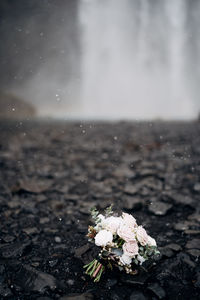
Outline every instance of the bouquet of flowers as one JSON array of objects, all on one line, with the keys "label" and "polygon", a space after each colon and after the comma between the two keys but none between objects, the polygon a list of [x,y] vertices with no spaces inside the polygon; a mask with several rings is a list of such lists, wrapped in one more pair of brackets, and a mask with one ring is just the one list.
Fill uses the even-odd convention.
[{"label": "bouquet of flowers", "polygon": [[146,231],[142,226],[138,226],[135,218],[131,215],[123,212],[121,216],[115,215],[112,210],[112,205],[105,210],[105,215],[100,214],[98,210],[95,208],[90,211],[95,224],[94,226],[89,226],[87,236],[89,241],[93,242],[100,247],[99,258],[95,259],[85,266],[87,274],[94,278],[94,282],[98,282],[106,267],[112,269],[114,265],[119,268],[120,271],[124,270],[128,274],[137,274],[136,266],[142,265],[144,261],[145,261],[160,253],[158,252],[155,239],[148,235]]}]

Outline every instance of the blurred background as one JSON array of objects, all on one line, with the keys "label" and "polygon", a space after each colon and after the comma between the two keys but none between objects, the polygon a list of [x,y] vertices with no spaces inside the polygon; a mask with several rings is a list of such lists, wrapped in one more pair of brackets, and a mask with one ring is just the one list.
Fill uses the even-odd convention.
[{"label": "blurred background", "polygon": [[200,111],[200,0],[194,0],[47,0],[0,0],[0,117],[11,117],[18,118],[36,116],[70,119],[140,119],[180,119],[188,120],[197,118]]}]

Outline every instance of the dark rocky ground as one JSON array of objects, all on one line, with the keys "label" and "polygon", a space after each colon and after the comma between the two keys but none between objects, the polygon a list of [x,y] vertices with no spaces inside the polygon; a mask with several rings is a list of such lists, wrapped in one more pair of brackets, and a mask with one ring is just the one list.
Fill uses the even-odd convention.
[{"label": "dark rocky ground", "polygon": [[[62,300],[73,299],[129,299],[133,300],[158,299],[199,299],[200,275],[199,255],[200,251],[200,195],[200,124],[196,122],[190,123],[119,123],[113,124],[89,123],[39,122],[26,123],[0,122],[0,218],[0,299],[36,299],[41,300],[58,299]],[[92,257],[86,240],[87,227],[90,222],[89,209],[93,206],[103,209],[113,202],[117,211],[123,210],[133,214],[136,218],[156,240],[162,254],[159,260],[147,267],[149,272],[142,271],[136,276],[129,276],[119,272],[107,273],[99,284],[94,284],[83,272],[82,265]]]}]

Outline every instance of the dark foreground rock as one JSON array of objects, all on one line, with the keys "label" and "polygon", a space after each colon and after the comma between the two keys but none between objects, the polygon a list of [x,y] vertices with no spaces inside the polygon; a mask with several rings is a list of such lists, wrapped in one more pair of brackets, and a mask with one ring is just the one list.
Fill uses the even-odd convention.
[{"label": "dark foreground rock", "polygon": [[[200,248],[200,188],[200,123],[119,123],[113,124],[93,123],[35,122],[1,122],[0,125],[0,289],[0,299],[36,299],[41,300],[62,299],[130,299],[139,300],[152,299],[189,300],[198,299],[200,290],[200,266],[199,262]],[[90,222],[89,209],[94,206],[102,210],[113,202],[117,211],[125,210],[135,216],[139,224],[143,224],[149,233],[157,240],[162,255],[158,260],[145,266],[149,271],[142,270],[137,276],[129,276],[118,271],[105,273],[100,283],[95,284],[84,274],[82,266],[96,256],[96,247],[91,248],[86,239],[87,227]]]}]

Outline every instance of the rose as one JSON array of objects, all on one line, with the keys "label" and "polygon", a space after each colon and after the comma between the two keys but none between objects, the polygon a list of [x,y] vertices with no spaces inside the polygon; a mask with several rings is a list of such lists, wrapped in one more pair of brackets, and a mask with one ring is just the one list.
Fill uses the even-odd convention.
[{"label": "rose", "polygon": [[119,236],[120,237],[127,242],[134,241],[135,239],[135,233],[133,229],[128,226],[124,224],[121,224],[117,231],[117,233]]},{"label": "rose", "polygon": [[148,242],[148,234],[147,234],[145,229],[141,226],[137,226],[139,227],[136,229],[136,235],[137,239],[142,246],[145,246]]},{"label": "rose", "polygon": [[132,258],[131,257],[124,254],[120,257],[120,260],[123,265],[127,265],[131,264],[132,260]]},{"label": "rose", "polygon": [[102,225],[105,229],[111,232],[113,233],[111,234],[116,234],[118,229],[122,222],[122,218],[120,217],[116,217],[112,216],[107,218],[103,221]]},{"label": "rose", "polygon": [[110,243],[112,242],[113,238],[113,236],[111,232],[106,230],[100,230],[95,237],[95,243],[97,246],[101,246],[101,247],[105,246]]},{"label": "rose", "polygon": [[123,247],[124,254],[130,257],[136,257],[134,256],[138,254],[139,247],[138,249],[138,245],[136,239],[135,241],[127,242],[129,243],[124,243],[122,249]]},{"label": "rose", "polygon": [[136,219],[131,215],[126,213],[122,213],[122,217],[125,225],[126,225],[130,227],[137,227]]},{"label": "rose", "polygon": [[155,239],[150,236],[148,236],[148,245],[152,247],[153,246],[157,247],[155,246],[157,246]]}]

